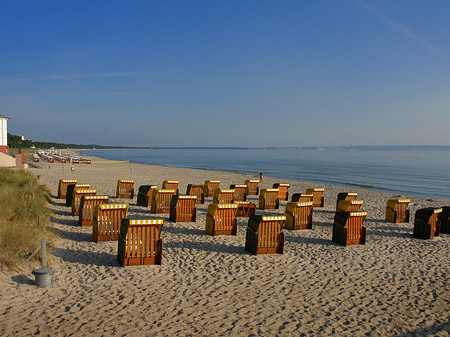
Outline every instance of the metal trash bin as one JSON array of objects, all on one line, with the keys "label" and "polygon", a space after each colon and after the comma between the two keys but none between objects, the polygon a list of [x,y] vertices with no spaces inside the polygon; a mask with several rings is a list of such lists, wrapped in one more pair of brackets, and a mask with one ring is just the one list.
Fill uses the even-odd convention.
[{"label": "metal trash bin", "polygon": [[35,277],[35,284],[39,287],[43,288],[48,287],[52,287],[52,276],[54,272],[54,269],[50,268],[41,268],[36,270],[35,270],[31,273],[36,276]]}]

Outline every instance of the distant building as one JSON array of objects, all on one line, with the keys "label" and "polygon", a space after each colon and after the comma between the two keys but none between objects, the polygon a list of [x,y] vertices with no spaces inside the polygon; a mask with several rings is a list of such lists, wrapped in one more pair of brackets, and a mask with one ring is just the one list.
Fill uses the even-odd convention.
[{"label": "distant building", "polygon": [[8,135],[7,128],[7,121],[11,118],[3,115],[0,115],[0,146],[7,146],[7,133]]}]

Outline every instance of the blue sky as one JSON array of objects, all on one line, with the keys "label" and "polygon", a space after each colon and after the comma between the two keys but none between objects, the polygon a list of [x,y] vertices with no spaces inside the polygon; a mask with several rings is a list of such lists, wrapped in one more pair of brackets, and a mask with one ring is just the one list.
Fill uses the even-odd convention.
[{"label": "blue sky", "polygon": [[450,145],[450,0],[398,0],[232,1],[175,1],[5,1],[0,4],[0,113],[9,116],[8,132],[36,140],[88,144],[137,146],[314,146],[337,145]]}]

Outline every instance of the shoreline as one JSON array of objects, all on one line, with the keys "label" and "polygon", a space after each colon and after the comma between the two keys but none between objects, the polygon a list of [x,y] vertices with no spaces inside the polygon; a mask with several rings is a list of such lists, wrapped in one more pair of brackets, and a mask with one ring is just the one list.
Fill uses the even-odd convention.
[{"label": "shoreline", "polygon": [[[248,218],[238,218],[238,235],[210,237],[204,233],[206,208],[212,199],[208,197],[204,205],[197,205],[197,222],[171,223],[167,214],[151,214],[148,208],[136,206],[136,200],[117,199],[113,197],[118,179],[134,179],[136,192],[140,185],[149,184],[161,186],[163,180],[180,180],[180,194],[184,194],[187,184],[201,184],[210,179],[221,180],[221,188],[228,188],[230,184],[239,184],[256,176],[235,173],[118,162],[95,162],[91,164],[75,164],[75,172],[71,174],[69,164],[62,170],[61,165],[29,170],[49,186],[53,196],[49,206],[53,213],[52,225],[59,238],[52,250],[55,257],[54,287],[50,289],[35,288],[30,275],[2,277],[0,309],[5,313],[0,320],[5,335],[27,335],[38,331],[42,334],[61,335],[73,334],[157,336],[262,335],[290,336],[295,335],[349,335],[410,336],[434,334],[445,337],[450,329],[450,268],[447,257],[450,246],[450,235],[443,234],[431,240],[421,240],[411,237],[415,210],[428,206],[442,207],[446,200],[429,201],[422,197],[411,197],[410,223],[394,224],[384,222],[385,202],[394,194],[266,177],[260,184],[261,188],[272,187],[273,183],[290,183],[289,195],[304,191],[309,187],[325,187],[325,207],[314,209],[313,230],[285,231],[284,255],[251,255],[244,250],[245,234]],[[93,243],[91,228],[78,226],[76,217],[71,216],[63,201],[55,198],[59,179],[78,179],[80,183],[88,183],[100,193],[110,195],[110,203],[129,202],[129,218],[163,218],[163,260],[160,266],[141,266],[122,268],[117,262],[117,242]],[[366,219],[367,240],[365,245],[343,247],[330,242],[337,192],[357,192],[364,203],[361,210],[369,213]],[[284,214],[286,202],[281,202],[279,210],[261,211],[257,209],[257,214]],[[249,197],[254,203],[257,197]]]}]

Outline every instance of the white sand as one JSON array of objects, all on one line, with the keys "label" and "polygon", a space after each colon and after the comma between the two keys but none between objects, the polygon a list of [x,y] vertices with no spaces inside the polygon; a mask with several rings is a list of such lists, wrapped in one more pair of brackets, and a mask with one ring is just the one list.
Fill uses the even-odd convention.
[{"label": "white sand", "polygon": [[[57,258],[52,267],[56,270],[53,289],[36,288],[31,269],[17,273],[3,272],[0,276],[0,331],[9,336],[39,335],[200,336],[231,336],[368,335],[372,336],[425,335],[448,336],[450,328],[450,267],[449,260],[450,236],[444,234],[431,240],[420,240],[412,237],[414,213],[420,207],[449,205],[449,201],[428,201],[423,198],[412,198],[410,224],[391,224],[384,221],[385,201],[395,195],[354,189],[275,179],[266,177],[259,187],[271,187],[274,182],[287,182],[291,184],[290,193],[305,192],[307,187],[325,187],[325,207],[314,209],[313,230],[292,231],[284,230],[286,242],[283,255],[251,255],[244,250],[247,218],[238,218],[238,235],[211,237],[204,233],[206,208],[213,198],[208,198],[205,205],[197,205],[197,223],[171,223],[166,215],[153,215],[148,208],[135,206],[136,198],[130,202],[129,218],[163,218],[163,265],[121,268],[116,259],[117,242],[93,243],[91,228],[78,226],[77,217],[72,217],[63,200],[54,198],[50,207],[54,213],[53,226],[59,237],[52,252]],[[74,178],[109,196],[111,202],[128,202],[114,197],[117,179],[136,179],[136,192],[140,185],[153,184],[161,186],[164,179],[180,180],[180,193],[185,193],[187,184],[203,184],[206,179],[220,179],[222,188],[228,188],[230,184],[238,184],[255,177],[238,174],[133,164],[104,162],[97,161],[90,165],[76,165],[75,174],[70,173],[69,164],[51,164],[43,165],[44,169],[32,169],[56,196],[58,180]],[[331,242],[332,226],[337,193],[344,191],[358,192],[365,202],[361,210],[369,212],[365,222],[367,229],[367,245],[343,247]],[[286,202],[281,202],[280,210],[256,212],[267,214],[284,214]]]}]

